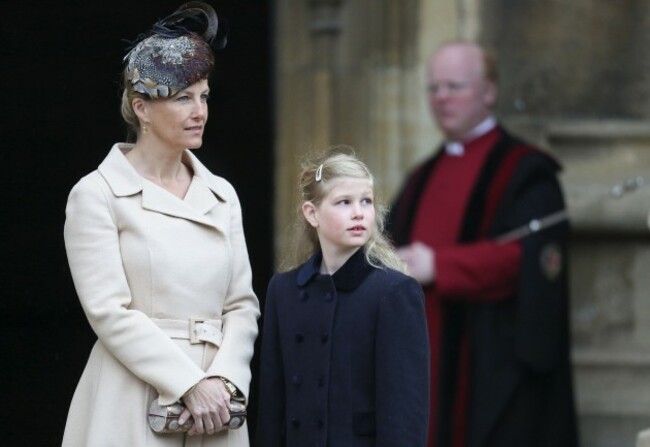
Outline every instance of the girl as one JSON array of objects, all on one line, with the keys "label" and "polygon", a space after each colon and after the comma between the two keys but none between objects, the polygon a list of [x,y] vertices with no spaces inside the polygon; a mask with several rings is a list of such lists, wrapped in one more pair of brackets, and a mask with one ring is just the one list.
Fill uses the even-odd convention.
[{"label": "girl", "polygon": [[260,395],[257,442],[260,447],[294,447],[317,446],[328,447],[381,446],[417,447],[425,445],[428,413],[428,343],[422,290],[415,280],[403,273],[403,265],[382,234],[384,214],[374,206],[373,178],[365,164],[350,153],[331,151],[305,161],[300,177],[300,186],[303,200],[299,211],[300,230],[297,239],[296,269],[275,275],[270,281],[266,299],[261,358]]}]

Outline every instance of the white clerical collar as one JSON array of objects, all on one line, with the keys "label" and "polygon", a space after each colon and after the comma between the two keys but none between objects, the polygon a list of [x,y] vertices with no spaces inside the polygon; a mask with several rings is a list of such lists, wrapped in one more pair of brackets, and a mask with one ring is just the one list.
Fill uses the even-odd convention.
[{"label": "white clerical collar", "polygon": [[447,155],[461,157],[464,153],[464,147],[462,143],[452,141],[450,142],[446,142],[445,145],[445,151]]},{"label": "white clerical collar", "polygon": [[[492,130],[497,124],[496,120],[494,116],[489,116],[466,134],[462,140],[463,141],[468,141],[473,140],[486,134]],[[447,141],[444,146],[446,154],[452,156],[460,156],[464,155],[464,147],[463,143],[456,141]]]}]

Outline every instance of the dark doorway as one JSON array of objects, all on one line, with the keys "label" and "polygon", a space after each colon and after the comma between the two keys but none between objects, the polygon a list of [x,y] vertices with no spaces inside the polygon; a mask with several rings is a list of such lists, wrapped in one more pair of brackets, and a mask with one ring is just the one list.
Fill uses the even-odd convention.
[{"label": "dark doorway", "polygon": [[[60,446],[69,401],[95,338],[84,317],[72,284],[63,245],[64,210],[69,190],[77,180],[97,167],[115,141],[124,141],[125,129],[119,114],[119,76],[127,40],[131,40],[159,18],[176,9],[183,1],[155,0],[39,1],[2,2],[0,28],[2,61],[0,79],[2,95],[0,130],[3,195],[2,219],[3,263],[1,312],[2,368],[2,436],[4,445]],[[217,69],[211,84],[210,117],[204,139],[204,147],[195,153],[210,170],[230,180],[240,195],[256,293],[262,298],[272,270],[273,155],[272,150],[271,8],[268,0],[208,0],[230,24],[229,45],[216,55]],[[254,400],[251,423],[254,427]]]}]

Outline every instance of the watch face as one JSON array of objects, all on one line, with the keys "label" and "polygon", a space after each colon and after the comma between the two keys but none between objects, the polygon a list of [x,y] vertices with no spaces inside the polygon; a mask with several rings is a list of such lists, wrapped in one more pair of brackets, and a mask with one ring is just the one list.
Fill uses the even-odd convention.
[{"label": "watch face", "polygon": [[231,396],[236,396],[238,391],[235,385],[233,384],[229,381],[223,378],[221,378],[222,382],[223,382],[226,389]]}]

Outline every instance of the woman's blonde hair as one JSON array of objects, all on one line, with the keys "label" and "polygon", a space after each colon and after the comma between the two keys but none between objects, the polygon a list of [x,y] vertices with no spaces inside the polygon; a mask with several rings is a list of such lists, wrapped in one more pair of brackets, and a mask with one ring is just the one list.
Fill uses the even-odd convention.
[{"label": "woman's blonde hair", "polygon": [[134,98],[140,98],[144,100],[151,100],[148,96],[135,91],[131,82],[129,81],[126,66],[122,73],[122,80],[121,113],[123,119],[127,126],[127,134],[126,141],[132,143],[136,141],[141,131],[141,125],[132,105]]},{"label": "woman's blonde hair", "polygon": [[[320,245],[317,232],[307,221],[302,212],[302,204],[307,201],[311,202],[314,206],[319,206],[330,191],[330,184],[332,180],[339,178],[367,179],[373,186],[374,178],[366,165],[354,154],[354,150],[348,146],[336,146],[323,151],[307,154],[303,160],[299,177],[299,188],[300,198],[292,240],[294,245],[291,260],[285,264],[287,268],[293,268],[303,263],[320,249]],[[380,268],[388,267],[402,272],[406,272],[406,265],[396,254],[392,246],[384,234],[385,215],[387,210],[375,196],[374,204],[375,210],[375,222],[368,241],[363,248],[366,259],[371,265]]]}]

